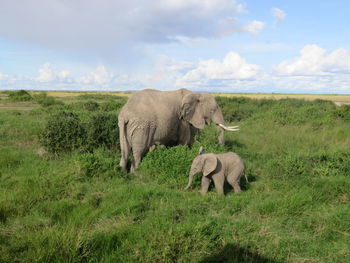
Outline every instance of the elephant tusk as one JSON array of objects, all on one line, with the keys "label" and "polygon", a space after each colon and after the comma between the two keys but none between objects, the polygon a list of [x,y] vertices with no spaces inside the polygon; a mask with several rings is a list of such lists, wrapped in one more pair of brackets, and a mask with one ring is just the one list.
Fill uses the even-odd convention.
[{"label": "elephant tusk", "polygon": [[236,126],[226,127],[226,126],[222,124],[218,124],[219,126],[225,130],[230,131],[239,131],[239,130],[238,126]]}]

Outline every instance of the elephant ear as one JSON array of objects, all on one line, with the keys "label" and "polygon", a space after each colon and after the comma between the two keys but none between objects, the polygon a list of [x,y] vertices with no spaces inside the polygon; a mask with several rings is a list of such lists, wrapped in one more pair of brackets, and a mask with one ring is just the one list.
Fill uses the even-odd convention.
[{"label": "elephant ear", "polygon": [[192,124],[195,127],[199,129],[203,129],[205,125],[204,115],[200,106],[200,94],[198,93],[191,93],[186,95],[185,95],[182,101],[181,108],[181,117],[185,120]]},{"label": "elephant ear", "polygon": [[217,165],[217,156],[216,158],[215,154],[206,154],[204,158],[205,158],[204,160],[203,171],[203,175],[206,176],[208,175],[216,169]]}]

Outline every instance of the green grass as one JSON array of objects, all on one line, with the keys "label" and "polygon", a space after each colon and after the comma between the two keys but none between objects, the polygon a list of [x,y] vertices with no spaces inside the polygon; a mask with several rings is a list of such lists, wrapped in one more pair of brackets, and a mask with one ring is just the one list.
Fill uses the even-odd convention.
[{"label": "green grass", "polygon": [[[338,108],[327,102],[288,99],[278,101],[235,98],[219,98],[226,119],[241,128],[240,132],[226,133],[226,146],[219,146],[216,142],[217,130],[211,126],[202,131],[191,149],[185,146],[167,148],[159,147],[144,158],[138,176],[121,172],[119,168],[119,150],[98,147],[86,152],[79,150],[54,156],[47,153],[39,143],[38,136],[51,116],[62,110],[73,111],[85,124],[93,114],[117,111],[123,103],[117,97],[113,103],[109,96],[97,96],[99,106],[92,112],[84,105],[96,98],[80,96],[79,102],[62,105],[42,106],[30,111],[0,110],[0,262],[325,262],[348,262],[350,255],[350,207],[349,203],[350,175],[350,165],[349,112],[344,108]],[[184,191],[191,162],[200,145],[204,145],[207,152],[236,151],[245,162],[249,183],[242,182],[244,191],[235,195],[228,186],[226,196],[218,196],[213,186],[206,197],[199,194],[200,176],[197,176],[192,190]]]}]

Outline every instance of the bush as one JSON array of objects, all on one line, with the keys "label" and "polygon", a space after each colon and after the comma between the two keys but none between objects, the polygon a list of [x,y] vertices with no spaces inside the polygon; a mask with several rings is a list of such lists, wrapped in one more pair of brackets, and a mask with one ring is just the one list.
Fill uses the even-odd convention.
[{"label": "bush", "polygon": [[99,109],[99,104],[97,102],[93,101],[88,101],[83,104],[85,110],[90,111],[95,111]]},{"label": "bush", "polygon": [[47,98],[47,93],[45,92],[38,92],[40,93],[36,93],[33,95],[33,99],[38,103],[39,103],[39,104]]},{"label": "bush", "polygon": [[59,108],[57,111],[53,111],[43,130],[40,135],[41,144],[51,153],[58,154],[62,152],[69,152],[79,148],[84,151],[92,151],[97,148],[102,147],[117,150],[119,149],[119,139],[118,116],[117,112],[97,112],[89,116],[86,123],[83,123],[77,114],[70,111]]},{"label": "bush", "polygon": [[87,131],[87,142],[90,149],[99,147],[103,146],[107,148],[115,148],[113,149],[119,148],[119,137],[118,118],[118,114],[115,112],[98,112],[91,115],[86,127]]},{"label": "bush", "polygon": [[65,104],[61,101],[49,96],[48,97],[46,92],[41,92],[39,93],[34,95],[34,100],[39,104],[45,107],[47,107],[55,105],[61,105]]},{"label": "bush", "polygon": [[192,147],[192,150],[187,146],[180,145],[168,148],[162,146],[158,146],[153,152],[148,153],[141,163],[140,168],[140,172],[151,180],[157,183],[166,185],[170,188],[174,188],[181,189],[186,186],[188,176],[192,161],[197,154],[198,148]]},{"label": "bush", "polygon": [[235,98],[217,97],[216,99],[222,110],[225,120],[229,122],[240,121],[250,118],[268,119],[274,122],[282,125],[295,124],[302,124],[308,122],[318,125],[333,122],[335,116],[342,119],[350,118],[350,115],[346,109],[337,110],[333,102],[324,100],[319,100],[309,101],[302,99],[291,99],[289,98],[277,100],[273,99],[253,99],[241,97]]},{"label": "bush", "polygon": [[119,111],[125,103],[127,99],[121,98],[117,100],[111,99],[105,102],[100,105],[102,107],[100,107],[102,111]]},{"label": "bush", "polygon": [[99,148],[92,153],[85,153],[78,156],[79,171],[79,175],[84,178],[89,178],[93,177],[102,176],[110,177],[118,175],[123,177],[127,175],[120,172],[120,168],[118,164],[116,153],[113,151],[107,151],[103,148]]},{"label": "bush", "polygon": [[119,96],[110,95],[106,94],[102,94],[97,93],[93,94],[83,94],[76,97],[77,99],[82,100],[90,99],[91,100],[104,100],[111,99],[119,97]]},{"label": "bush", "polygon": [[19,90],[17,91],[9,92],[9,99],[12,101],[16,102],[27,101],[31,101],[33,99],[32,97],[27,91],[23,90]]},{"label": "bush", "polygon": [[229,122],[240,121],[244,120],[251,117],[255,114],[265,112],[275,103],[275,100],[267,99],[253,99],[242,97],[231,98],[223,97],[215,97],[223,113],[225,120]]},{"label": "bush", "polygon": [[336,108],[336,110],[334,112],[334,116],[339,119],[345,120],[346,121],[350,121],[350,105],[343,105],[341,106]]},{"label": "bush", "polygon": [[40,135],[40,141],[43,146],[51,153],[58,154],[64,152],[68,152],[79,148],[83,146],[86,140],[86,132],[82,124],[78,115],[68,111],[61,111],[50,116],[43,130]]},{"label": "bush", "polygon": [[335,109],[335,105],[329,101],[318,100],[312,101],[308,101],[300,99],[281,99],[274,104],[271,110],[268,115],[268,117],[277,123],[282,125],[295,124],[302,124],[308,122],[315,124],[323,124],[331,122],[335,118],[333,118],[333,113]]}]

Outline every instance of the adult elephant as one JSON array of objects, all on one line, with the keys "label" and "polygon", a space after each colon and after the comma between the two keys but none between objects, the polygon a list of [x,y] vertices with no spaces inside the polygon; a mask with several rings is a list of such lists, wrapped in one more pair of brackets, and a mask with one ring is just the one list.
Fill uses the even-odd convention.
[{"label": "adult elephant", "polygon": [[225,127],[222,113],[215,99],[212,95],[204,93],[196,93],[185,89],[181,89],[173,91],[162,91],[148,89],[137,92],[129,98],[128,102],[124,105],[119,114],[118,123],[120,135],[121,156],[120,165],[122,169],[126,170],[127,161],[130,153],[132,152],[133,158],[131,168],[131,173],[137,169],[144,154],[154,145],[160,144],[168,146],[177,144],[190,145],[193,143],[194,137],[198,129],[203,129],[205,125],[212,121],[220,127],[219,143],[224,144],[224,130],[236,131],[238,126],[230,127]]}]

